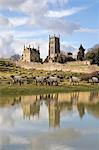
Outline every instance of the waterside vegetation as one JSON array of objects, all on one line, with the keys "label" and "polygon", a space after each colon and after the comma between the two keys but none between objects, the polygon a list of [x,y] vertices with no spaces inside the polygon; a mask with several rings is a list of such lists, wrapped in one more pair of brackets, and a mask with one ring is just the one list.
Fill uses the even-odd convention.
[{"label": "waterside vegetation", "polygon": [[99,86],[95,85],[81,84],[83,85],[64,85],[60,86],[62,85],[58,86],[44,86],[28,85],[24,85],[26,86],[22,85],[23,86],[16,85],[6,85],[0,86],[0,96],[7,95],[27,95],[42,94],[57,93],[71,92],[82,91],[82,92],[89,91],[99,91]]}]

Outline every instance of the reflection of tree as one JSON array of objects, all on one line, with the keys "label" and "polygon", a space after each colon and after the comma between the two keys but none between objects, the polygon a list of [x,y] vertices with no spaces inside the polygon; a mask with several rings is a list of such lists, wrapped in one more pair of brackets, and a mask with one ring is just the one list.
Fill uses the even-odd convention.
[{"label": "reflection of tree", "polygon": [[60,111],[65,111],[63,110],[72,111],[73,108],[71,102],[65,102],[67,101],[59,103]]},{"label": "reflection of tree", "polygon": [[14,105],[21,102],[21,96],[17,97],[16,96],[13,100],[12,105]]},{"label": "reflection of tree", "polygon": [[88,112],[89,113],[98,118],[99,118],[99,102],[98,102],[94,104],[88,104],[87,103],[86,108]]},{"label": "reflection of tree", "polygon": [[11,106],[15,105],[20,103],[21,99],[21,96],[15,97],[5,96],[7,97],[4,97],[0,98],[0,107]]},{"label": "reflection of tree", "polygon": [[90,92],[90,95],[89,100],[91,101],[95,101],[93,100],[97,98],[98,100],[98,97],[99,93],[94,91],[95,92]]},{"label": "reflection of tree", "polygon": [[83,103],[79,103],[78,102],[77,107],[79,114],[80,118],[82,119],[85,114],[85,107]]},{"label": "reflection of tree", "polygon": [[71,103],[73,104],[77,104],[77,103],[79,96],[79,92],[72,92],[74,93],[70,93],[71,99]]}]

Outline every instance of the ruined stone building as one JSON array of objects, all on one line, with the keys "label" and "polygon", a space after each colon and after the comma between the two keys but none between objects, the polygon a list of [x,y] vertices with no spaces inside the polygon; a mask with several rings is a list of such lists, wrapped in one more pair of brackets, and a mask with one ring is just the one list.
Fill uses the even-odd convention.
[{"label": "ruined stone building", "polygon": [[60,55],[60,37],[56,37],[55,35],[51,37],[49,35],[49,52],[48,57],[49,61],[52,61],[53,62],[56,56],[57,57],[59,53]]},{"label": "ruined stone building", "polygon": [[40,57],[39,47],[38,49],[32,48],[31,48],[29,44],[29,47],[25,47],[24,45],[24,49],[22,57],[22,61],[27,62],[41,62],[42,61]]}]

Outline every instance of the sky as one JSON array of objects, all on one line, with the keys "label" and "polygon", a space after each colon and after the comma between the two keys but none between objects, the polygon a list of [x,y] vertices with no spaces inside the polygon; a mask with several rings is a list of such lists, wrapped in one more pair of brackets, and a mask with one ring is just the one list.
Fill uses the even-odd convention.
[{"label": "sky", "polygon": [[61,45],[61,50],[68,51],[72,51],[74,54],[78,48],[80,44],[83,44],[84,48],[87,49],[92,47],[96,44],[99,44],[99,0],[0,0],[0,57],[9,57],[14,54],[17,53],[21,55],[22,54],[24,45],[28,46],[30,43],[32,48],[33,47],[37,48],[39,45],[41,56],[42,58],[46,58],[46,57],[48,53],[48,41],[49,35],[54,35],[55,33],[57,37],[58,36],[60,35]]}]

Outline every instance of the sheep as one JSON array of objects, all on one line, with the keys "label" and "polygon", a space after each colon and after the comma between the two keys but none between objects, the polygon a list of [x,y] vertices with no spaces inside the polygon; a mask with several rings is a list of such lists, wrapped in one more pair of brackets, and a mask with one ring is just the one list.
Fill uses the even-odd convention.
[{"label": "sheep", "polygon": [[12,78],[14,83],[19,83],[21,86],[22,82],[23,84],[21,76],[17,76],[11,75],[10,77]]},{"label": "sheep", "polygon": [[73,84],[73,86],[75,82],[76,83],[78,84],[80,80],[78,77],[70,76],[70,84],[74,83]]},{"label": "sheep", "polygon": [[89,83],[95,84],[93,83],[98,83],[99,81],[97,77],[91,77],[93,78],[89,79]]}]

